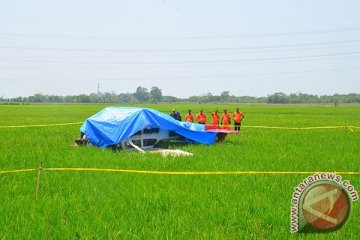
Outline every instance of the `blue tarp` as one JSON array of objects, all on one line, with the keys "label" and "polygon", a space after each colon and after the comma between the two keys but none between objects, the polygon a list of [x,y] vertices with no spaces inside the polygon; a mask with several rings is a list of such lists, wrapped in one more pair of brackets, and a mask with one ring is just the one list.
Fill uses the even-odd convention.
[{"label": "blue tarp", "polygon": [[145,108],[123,107],[108,107],[87,119],[81,127],[80,129],[86,136],[89,140],[91,144],[101,147],[105,147],[117,144],[127,139],[136,133],[146,128],[158,128],[170,131],[173,131],[180,135],[199,143],[210,145],[215,143],[217,133],[205,131],[205,125],[177,121],[170,116],[153,109]]}]

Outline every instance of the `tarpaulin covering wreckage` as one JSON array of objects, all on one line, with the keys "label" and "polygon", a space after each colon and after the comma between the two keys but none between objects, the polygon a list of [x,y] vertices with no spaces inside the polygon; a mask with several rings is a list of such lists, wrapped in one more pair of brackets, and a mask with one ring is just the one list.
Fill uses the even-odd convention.
[{"label": "tarpaulin covering wreckage", "polygon": [[217,132],[207,132],[204,125],[177,121],[170,116],[153,109],[146,108],[124,107],[108,107],[87,119],[79,130],[84,134],[91,144],[100,147],[107,147],[121,144],[123,146],[130,143],[132,145],[136,140],[140,148],[151,147],[159,141],[165,139],[170,139],[181,136],[192,141],[204,144],[210,145],[215,143]]}]

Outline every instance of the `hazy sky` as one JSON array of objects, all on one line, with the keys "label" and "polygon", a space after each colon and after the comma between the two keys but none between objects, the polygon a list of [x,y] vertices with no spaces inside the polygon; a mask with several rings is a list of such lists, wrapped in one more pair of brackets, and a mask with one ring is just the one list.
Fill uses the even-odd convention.
[{"label": "hazy sky", "polygon": [[208,93],[219,94],[224,90],[236,95],[266,96],[275,92],[325,94],[360,92],[360,0],[341,1],[337,0],[265,0],[261,1],[251,0],[218,1],[204,0],[132,0],[94,1],[66,0],[56,1],[44,0],[8,1],[0,0],[0,95],[6,98],[32,95],[36,93],[63,95],[97,92],[98,82],[101,92],[134,92],[137,86],[147,87],[158,86],[167,95],[186,97]]}]

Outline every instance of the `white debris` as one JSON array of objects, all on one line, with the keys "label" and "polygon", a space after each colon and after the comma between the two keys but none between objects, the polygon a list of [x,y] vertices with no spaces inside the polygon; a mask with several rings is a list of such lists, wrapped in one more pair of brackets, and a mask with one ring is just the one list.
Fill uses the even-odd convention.
[{"label": "white debris", "polygon": [[168,149],[156,149],[152,150],[149,150],[145,152],[154,153],[160,153],[163,157],[170,156],[193,156],[193,154],[192,153],[177,149],[176,150]]}]

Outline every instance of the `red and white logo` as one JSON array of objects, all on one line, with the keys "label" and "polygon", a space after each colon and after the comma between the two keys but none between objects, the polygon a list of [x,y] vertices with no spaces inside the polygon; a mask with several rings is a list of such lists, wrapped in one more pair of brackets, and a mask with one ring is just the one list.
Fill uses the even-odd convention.
[{"label": "red and white logo", "polygon": [[308,190],[302,200],[301,204],[303,215],[306,221],[314,227],[318,229],[325,230],[330,230],[336,228],[340,226],[346,221],[348,216],[350,212],[350,204],[349,199],[344,190],[338,187],[327,183],[323,183],[315,186],[310,186]]}]

